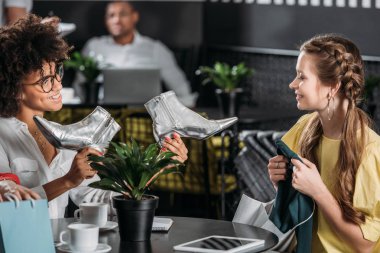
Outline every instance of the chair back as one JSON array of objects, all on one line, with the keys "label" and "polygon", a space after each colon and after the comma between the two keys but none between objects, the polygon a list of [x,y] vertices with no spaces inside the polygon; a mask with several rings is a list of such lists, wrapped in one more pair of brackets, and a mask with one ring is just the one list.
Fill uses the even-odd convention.
[{"label": "chair back", "polygon": [[285,132],[271,131],[258,131],[244,131],[241,133],[239,138],[244,142],[245,146],[235,160],[235,165],[237,169],[238,180],[243,192],[247,193],[253,197],[253,198],[262,202],[267,202],[274,199],[276,193],[272,183],[270,180],[267,168],[268,160],[277,155],[276,150],[275,140],[282,137]]}]

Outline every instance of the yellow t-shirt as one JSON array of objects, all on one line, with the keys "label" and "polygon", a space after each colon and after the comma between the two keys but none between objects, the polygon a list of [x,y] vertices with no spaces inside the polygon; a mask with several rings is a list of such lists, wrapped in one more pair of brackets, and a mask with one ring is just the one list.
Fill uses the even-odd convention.
[{"label": "yellow t-shirt", "polygon": [[[375,132],[368,128],[368,142],[365,149],[364,157],[357,172],[353,202],[353,206],[359,210],[364,212],[366,216],[366,222],[360,226],[364,238],[370,241],[376,242],[373,252],[380,252],[380,155],[380,137]],[[347,243],[340,239],[332,229],[319,210],[313,219],[313,234],[312,251],[317,253],[326,252],[330,253],[341,252],[347,253],[354,252]],[[322,180],[333,195],[334,184],[338,181],[336,170],[336,166],[339,155],[340,140],[335,140],[322,136],[317,151],[317,156],[319,164],[319,169]],[[299,153],[299,141],[302,131],[310,120],[317,116],[317,112],[302,116],[299,120],[284,136],[282,139],[289,147],[297,153]]]}]

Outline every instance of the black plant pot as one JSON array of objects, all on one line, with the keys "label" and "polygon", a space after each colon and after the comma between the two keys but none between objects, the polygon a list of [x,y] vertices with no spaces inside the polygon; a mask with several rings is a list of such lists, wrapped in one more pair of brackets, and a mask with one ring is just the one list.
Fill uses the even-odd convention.
[{"label": "black plant pot", "polygon": [[241,95],[243,92],[242,88],[238,88],[228,92],[220,89],[216,89],[217,98],[220,112],[223,118],[237,116],[239,115],[240,103]]},{"label": "black plant pot", "polygon": [[85,104],[95,105],[98,103],[98,99],[100,83],[99,83],[95,81],[93,82],[88,82],[84,83],[85,91]]},{"label": "black plant pot", "polygon": [[152,253],[152,247],[151,242],[149,239],[148,241],[132,242],[125,242],[121,241],[119,246],[120,248],[119,252],[128,253]]},{"label": "black plant pot", "polygon": [[113,205],[117,212],[119,226],[120,240],[125,242],[130,241],[146,241],[150,240],[151,233],[155,211],[158,206],[159,198],[155,196],[149,195],[144,195],[144,199],[139,201],[135,200],[125,199],[124,196],[117,196],[113,197]]}]

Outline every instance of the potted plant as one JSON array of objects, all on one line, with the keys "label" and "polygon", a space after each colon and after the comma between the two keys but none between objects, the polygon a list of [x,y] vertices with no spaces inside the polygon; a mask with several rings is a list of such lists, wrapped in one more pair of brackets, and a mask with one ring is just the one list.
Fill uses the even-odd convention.
[{"label": "potted plant", "polygon": [[91,56],[84,56],[79,51],[74,52],[69,60],[65,61],[64,66],[68,69],[73,69],[80,72],[84,76],[85,80],[82,84],[83,88],[85,103],[88,104],[97,104],[98,95],[99,89],[99,84],[96,80],[100,72],[99,63]]},{"label": "potted plant", "polygon": [[162,175],[179,171],[184,164],[171,158],[177,154],[169,151],[161,152],[157,144],[151,144],[145,149],[141,147],[132,139],[130,144],[122,143],[117,144],[112,142],[108,152],[103,156],[91,156],[90,158],[92,168],[98,171],[100,181],[91,183],[89,186],[105,190],[109,190],[121,193],[121,195],[113,197],[113,205],[117,212],[119,227],[121,241],[145,241],[150,240],[151,232],[155,210],[158,206],[158,197],[145,194],[148,188]]},{"label": "potted plant", "polygon": [[202,82],[202,84],[212,83],[219,87],[216,91],[217,96],[218,100],[219,106],[224,117],[229,117],[238,115],[239,105],[240,105],[239,101],[240,95],[243,91],[239,86],[242,80],[247,77],[252,75],[254,73],[253,69],[246,67],[244,63],[240,63],[232,67],[226,63],[216,62],[213,67],[204,66],[200,66],[196,73],[205,75],[206,77]]}]

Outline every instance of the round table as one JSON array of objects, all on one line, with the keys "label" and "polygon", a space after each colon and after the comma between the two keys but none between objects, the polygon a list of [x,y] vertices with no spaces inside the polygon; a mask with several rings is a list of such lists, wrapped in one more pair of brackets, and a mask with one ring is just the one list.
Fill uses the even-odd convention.
[{"label": "round table", "polygon": [[[181,217],[168,217],[174,220],[174,223],[168,232],[152,232],[151,239],[150,241],[144,242],[121,243],[120,240],[118,229],[108,231],[100,232],[99,239],[99,243],[105,243],[111,246],[112,250],[109,252],[126,253],[165,253],[174,252],[173,246],[211,235],[220,235],[251,238],[266,240],[264,246],[251,252],[262,252],[274,246],[279,241],[276,235],[266,230],[257,227],[226,221],[208,219]],[[65,219],[55,219],[51,220],[55,243],[59,241],[59,233],[63,230],[65,230],[68,224],[69,224],[75,221],[71,218]]]}]

